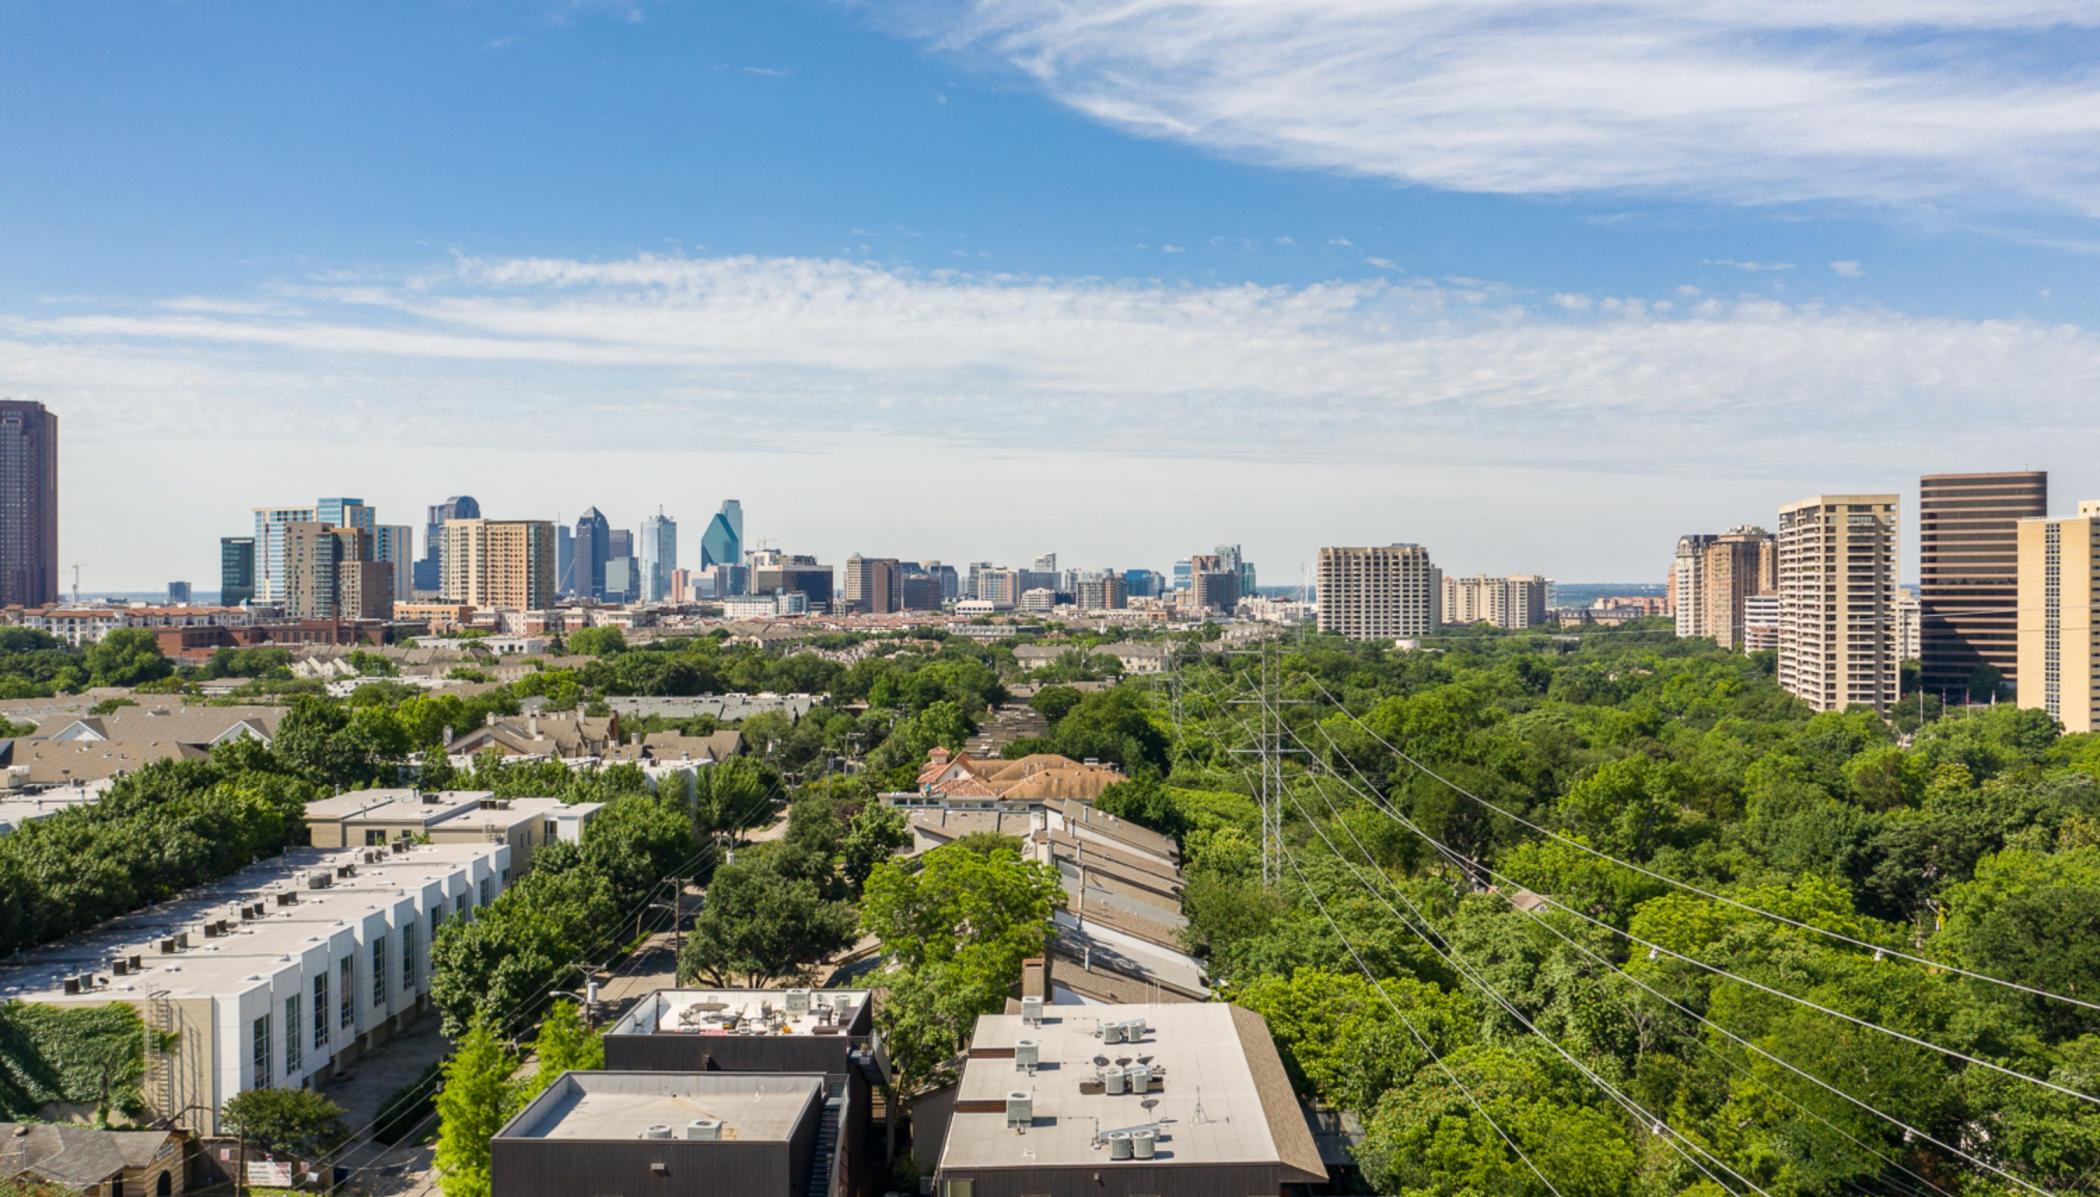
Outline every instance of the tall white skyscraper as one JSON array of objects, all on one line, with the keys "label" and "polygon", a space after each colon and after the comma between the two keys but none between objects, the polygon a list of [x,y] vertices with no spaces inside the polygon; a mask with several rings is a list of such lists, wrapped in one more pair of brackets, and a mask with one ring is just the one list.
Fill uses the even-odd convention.
[{"label": "tall white skyscraper", "polygon": [[658,513],[643,520],[636,549],[641,577],[641,599],[646,602],[659,602],[670,596],[672,575],[677,566],[677,522],[665,515],[660,508]]},{"label": "tall white skyscraper", "polygon": [[1780,508],[1777,536],[1777,586],[1780,602],[1779,683],[1818,711],[1842,710],[1857,705],[1885,712],[1899,701],[1900,635],[1897,608],[1898,547],[1897,532],[1898,496],[1891,494],[1815,495]]},{"label": "tall white skyscraper", "polygon": [[1418,637],[1436,631],[1441,621],[1442,575],[1423,546],[1411,544],[1364,547],[1322,547],[1318,561],[1318,630],[1355,639],[1368,640]]}]

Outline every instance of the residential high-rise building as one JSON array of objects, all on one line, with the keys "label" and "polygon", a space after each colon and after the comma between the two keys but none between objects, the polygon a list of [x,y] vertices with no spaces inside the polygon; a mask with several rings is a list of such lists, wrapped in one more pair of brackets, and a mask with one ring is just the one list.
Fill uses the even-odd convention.
[{"label": "residential high-rise building", "polygon": [[467,495],[457,495],[427,508],[425,531],[425,554],[416,564],[413,574],[413,589],[429,592],[437,592],[442,586],[442,542],[444,525],[451,520],[480,518],[481,512],[477,499]]},{"label": "residential high-rise building", "polygon": [[472,519],[448,521],[442,534],[444,575],[440,587],[443,600],[486,608],[526,611],[547,608],[555,600],[556,526],[549,521]]},{"label": "residential high-rise building", "polygon": [[56,601],[59,591],[58,523],[58,418],[39,402],[0,399],[0,605],[38,605]]},{"label": "residential high-rise building", "polygon": [[373,530],[374,559],[388,563],[392,571],[392,588],[391,601],[406,602],[413,600],[415,561],[413,555],[413,528],[408,525],[377,525]]},{"label": "residential high-rise building", "polygon": [[2025,518],[2017,525],[2017,701],[2021,707],[2047,711],[2069,734],[2100,731],[2100,513],[2100,501],[2084,501],[2076,518]]},{"label": "residential high-rise building", "polygon": [[1780,598],[1778,677],[1781,686],[1821,712],[1865,706],[1884,713],[1898,701],[1900,667],[1896,605],[1898,569],[1898,496],[1891,494],[1815,495],[1780,508],[1777,538],[1777,588]]},{"label": "residential high-rise building", "polygon": [[1739,526],[1720,534],[1695,534],[1680,538],[1669,590],[1679,636],[1708,638],[1729,649],[1743,649],[1745,600],[1752,595],[1772,593],[1776,586],[1776,542],[1772,534],[1759,527]]},{"label": "residential high-rise building", "polygon": [[167,588],[167,600],[170,605],[188,605],[192,600],[192,591],[191,584],[186,581],[171,581]]},{"label": "residential high-rise building", "polygon": [[851,610],[863,614],[888,614],[902,609],[902,571],[898,560],[891,558],[867,558],[855,553],[846,560],[841,599]]},{"label": "residential high-rise building", "polygon": [[2045,471],[1925,475],[1920,481],[1919,524],[1920,683],[1927,693],[1950,695],[1975,693],[1978,698],[1995,697],[1996,682],[2017,685],[2018,521],[2048,516],[2048,477]]},{"label": "residential high-rise building", "polygon": [[1899,590],[1896,600],[1897,652],[1899,661],[1920,660],[1922,649],[1922,604],[1918,596],[1905,590]]},{"label": "residential high-rise building", "polygon": [[601,600],[605,595],[605,564],[611,556],[611,531],[608,520],[593,506],[583,512],[574,525],[574,546],[572,551],[573,573],[570,592],[581,597]]},{"label": "residential high-rise building", "polygon": [[373,536],[368,530],[349,526],[331,526],[315,521],[296,521],[284,525],[285,591],[283,602],[287,614],[297,619],[324,620],[384,619],[390,617],[393,600],[392,566],[374,559]]},{"label": "residential high-rise building", "polygon": [[980,578],[984,572],[995,568],[994,563],[987,561],[971,562],[966,568],[966,576],[963,583],[963,592],[960,597],[973,600],[983,598],[980,589]]},{"label": "residential high-rise building", "polygon": [[1118,610],[1127,608],[1128,588],[1123,575],[1114,571],[1092,571],[1081,574],[1074,589],[1075,605],[1084,610]]},{"label": "residential high-rise building", "polygon": [[1779,597],[1775,589],[1773,593],[1747,596],[1744,603],[1744,636],[1743,651],[1747,653],[1768,650],[1777,650],[1779,643],[1780,609]]},{"label": "residential high-rise building", "polygon": [[[714,567],[744,567],[744,521],[740,500],[728,499],[723,502],[702,533],[700,548],[700,564],[703,569]],[[729,597],[718,593],[717,597]]]},{"label": "residential high-rise building", "polygon": [[255,551],[254,602],[281,606],[285,601],[285,527],[291,523],[318,522],[315,506],[258,507],[253,509]]},{"label": "residential high-rise building", "polygon": [[1021,584],[1023,571],[1005,568],[986,568],[977,571],[977,598],[992,605],[996,609],[1011,609],[1017,606],[1023,588]]},{"label": "residential high-rise building", "polygon": [[1441,572],[1435,567],[1426,548],[1417,544],[1396,544],[1385,546],[1321,548],[1317,565],[1318,630],[1360,640],[1419,637],[1438,629],[1442,593]]},{"label": "residential high-rise building", "polygon": [[661,602],[670,598],[672,573],[677,569],[677,522],[665,515],[660,508],[656,515],[645,518],[641,526],[637,557],[641,574],[640,600],[648,602]]},{"label": "residential high-rise building", "polygon": [[1032,570],[1038,574],[1054,575],[1058,574],[1058,555],[1055,551],[1039,555],[1034,559]]},{"label": "residential high-rise building", "polygon": [[226,606],[239,606],[255,599],[256,543],[254,537],[221,537],[220,542],[221,555],[220,604]]},{"label": "residential high-rise building", "polygon": [[1495,627],[1512,629],[1542,626],[1546,621],[1548,579],[1537,575],[1516,575],[1501,577],[1481,575],[1468,577],[1444,577],[1442,594],[1442,620],[1451,625],[1487,623]]}]

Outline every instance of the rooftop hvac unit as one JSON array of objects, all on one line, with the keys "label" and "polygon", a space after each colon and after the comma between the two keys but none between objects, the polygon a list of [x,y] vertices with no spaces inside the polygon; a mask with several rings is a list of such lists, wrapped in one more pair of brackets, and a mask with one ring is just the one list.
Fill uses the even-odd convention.
[{"label": "rooftop hvac unit", "polygon": [[389,846],[393,853],[398,854],[406,852],[409,846],[409,841],[402,839],[398,839],[391,842]]},{"label": "rooftop hvac unit", "polygon": [[159,951],[164,954],[174,954],[178,949],[176,938],[170,937],[159,940]]},{"label": "rooftop hvac unit", "polygon": [[1016,1039],[1015,1050],[1015,1060],[1017,1070],[1033,1073],[1039,1065],[1040,1053],[1038,1040],[1029,1038]]},{"label": "rooftop hvac unit", "polygon": [[187,950],[191,945],[189,934],[186,932],[177,932],[174,937],[175,945],[177,950]]},{"label": "rooftop hvac unit", "polygon": [[76,976],[68,976],[63,979],[63,992],[68,995],[79,995],[82,991],[81,977]]},{"label": "rooftop hvac unit", "polygon": [[811,997],[810,990],[806,988],[789,988],[785,994],[785,1012],[791,1016],[807,1015],[811,1008]]},{"label": "rooftop hvac unit", "polygon": [[1112,1023],[1104,1022],[1100,1028],[1101,1038],[1105,1044],[1114,1044],[1123,1042],[1125,1034],[1125,1025],[1119,1022]]},{"label": "rooftop hvac unit", "polygon": [[1126,1092],[1127,1078],[1123,1069],[1111,1067],[1100,1075],[1106,1095],[1120,1095]]},{"label": "rooftop hvac unit", "polygon": [[668,1140],[673,1137],[672,1128],[665,1124],[653,1124],[646,1127],[642,1132],[640,1138],[648,1140]]},{"label": "rooftop hvac unit", "polygon": [[1130,1064],[1126,1069],[1129,1091],[1134,1094],[1142,1095],[1148,1092],[1151,1084],[1152,1073],[1148,1064]]},{"label": "rooftop hvac unit", "polygon": [[296,904],[299,900],[298,893],[294,891],[279,892],[276,899],[279,906],[288,906]]},{"label": "rooftop hvac unit", "polygon": [[337,867],[336,871],[336,875],[341,878],[347,878],[356,875],[356,867],[354,863],[345,863]]},{"label": "rooftop hvac unit", "polygon": [[1034,1026],[1041,1025],[1044,1015],[1044,999],[1039,996],[1029,996],[1021,998],[1021,1017],[1024,1024]]},{"label": "rooftop hvac unit", "polygon": [[1012,1091],[1007,1094],[1005,1102],[1006,1114],[1006,1122],[1009,1127],[1027,1127],[1033,1123],[1033,1109],[1032,1094],[1022,1091]]},{"label": "rooftop hvac unit", "polygon": [[1113,1131],[1106,1136],[1109,1144],[1111,1160],[1130,1160],[1133,1155],[1133,1146],[1130,1133],[1126,1131]]},{"label": "rooftop hvac unit", "polygon": [[133,954],[128,957],[129,969],[135,973],[142,971],[143,967],[142,956],[138,954]]},{"label": "rooftop hvac unit", "polygon": [[721,1121],[709,1119],[695,1119],[688,1122],[685,1129],[685,1138],[689,1140],[704,1141],[714,1141],[722,1138],[723,1125]]},{"label": "rooftop hvac unit", "polygon": [[239,912],[240,920],[244,922],[251,921],[257,916],[253,906],[245,904],[240,907]]},{"label": "rooftop hvac unit", "polygon": [[313,889],[326,889],[332,885],[333,875],[325,870],[311,875],[309,879],[309,886]]},{"label": "rooftop hvac unit", "polygon": [[217,938],[224,934],[225,920],[205,923],[203,927],[205,938]]},{"label": "rooftop hvac unit", "polygon": [[118,976],[127,976],[130,971],[130,964],[126,957],[115,957],[112,963],[112,972]]},{"label": "rooftop hvac unit", "polygon": [[842,1027],[850,1025],[856,1008],[856,1003],[852,997],[840,996],[833,1001],[833,1008],[835,1019]]},{"label": "rooftop hvac unit", "polygon": [[1133,1159],[1144,1160],[1155,1159],[1157,1132],[1150,1129],[1141,1129],[1130,1132]]}]

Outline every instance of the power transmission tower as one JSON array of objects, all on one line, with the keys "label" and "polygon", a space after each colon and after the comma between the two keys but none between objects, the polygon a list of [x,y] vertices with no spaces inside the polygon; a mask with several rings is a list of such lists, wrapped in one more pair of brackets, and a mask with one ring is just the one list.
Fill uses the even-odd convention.
[{"label": "power transmission tower", "polygon": [[1254,745],[1232,751],[1257,757],[1258,773],[1257,801],[1260,809],[1262,874],[1265,885],[1274,886],[1281,878],[1284,867],[1282,841],[1282,807],[1287,798],[1282,766],[1286,750],[1283,746],[1283,724],[1279,647],[1274,641],[1265,641],[1260,648],[1233,654],[1258,657],[1256,698],[1233,700],[1233,705],[1254,705],[1260,707]]}]

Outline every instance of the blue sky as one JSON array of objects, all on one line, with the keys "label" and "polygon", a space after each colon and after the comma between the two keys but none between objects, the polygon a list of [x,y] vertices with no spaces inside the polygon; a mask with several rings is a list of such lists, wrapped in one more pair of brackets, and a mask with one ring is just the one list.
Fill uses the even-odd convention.
[{"label": "blue sky", "polygon": [[[1486,0],[1475,6],[1333,0],[471,3],[11,5],[0,16],[0,391],[45,399],[67,422],[65,554],[107,587],[210,575],[212,543],[252,504],[361,492],[401,523],[444,494],[471,489],[497,514],[567,516],[593,502],[629,525],[661,503],[694,527],[724,494],[742,494],[758,535],[823,553],[1007,559],[1052,547],[1084,563],[1154,566],[1218,540],[1239,540],[1282,581],[1322,542],[1421,539],[1452,569],[1539,570],[1569,578],[1658,578],[1676,533],[1763,519],[1779,501],[1816,490],[1913,489],[1924,469],[2050,466],[2061,506],[2100,488],[2091,413],[2100,406],[2100,15],[2070,0],[1856,0],[1841,6],[1717,0],[1692,18],[1659,1]],[[1608,515],[1573,535],[1537,515],[1573,502]]]}]

